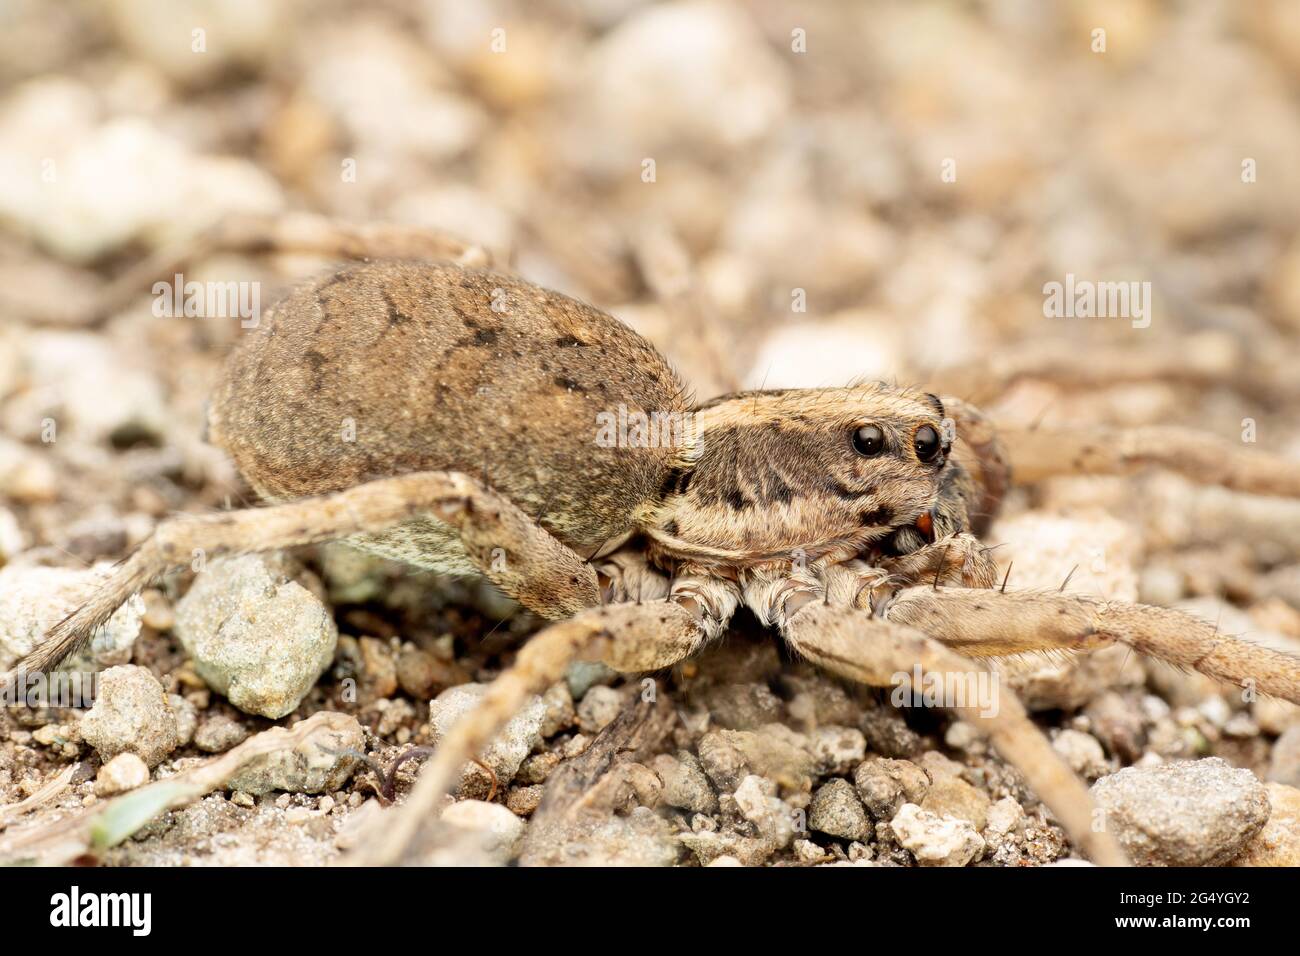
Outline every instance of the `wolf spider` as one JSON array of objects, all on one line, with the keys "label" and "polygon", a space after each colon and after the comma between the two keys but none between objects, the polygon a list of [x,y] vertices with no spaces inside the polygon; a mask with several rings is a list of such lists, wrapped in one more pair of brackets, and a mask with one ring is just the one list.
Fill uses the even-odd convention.
[{"label": "wolf spider", "polygon": [[[269,507],[166,519],[89,600],[54,629],[19,667],[46,671],[68,656],[132,594],[188,560],[195,548],[215,557],[343,539],[360,549],[445,573],[482,575],[551,623],[533,636],[472,710],[443,739],[403,805],[360,853],[369,862],[397,861],[475,755],[530,697],[557,681],[576,659],[598,660],[625,674],[665,669],[718,640],[741,605],[780,634],[794,653],[843,678],[882,688],[918,668],[935,675],[978,672],[980,659],[1038,651],[1075,651],[1115,643],[1221,680],[1300,703],[1300,660],[1217,633],[1216,628],[1175,610],[996,585],[994,563],[977,539],[1009,485],[1012,464],[1027,474],[1120,472],[1151,462],[1263,494],[1300,495],[1294,465],[1178,429],[1067,432],[996,430],[973,407],[958,399],[878,383],[839,388],[737,392],[698,405],[656,348],[607,313],[487,268],[487,253],[445,237],[399,227],[348,228],[311,218],[230,224],[205,237],[198,247],[312,251],[360,261],[294,290],[233,353],[209,410],[209,432]],[[994,713],[955,707],[1018,770],[1082,852],[1101,865],[1127,862],[1112,833],[1094,831],[1090,795],[1009,692]],[[193,255],[192,249],[161,254],[108,288],[103,308],[109,312]],[[597,441],[599,417],[617,412],[637,421],[636,440]],[[666,422],[673,440],[646,442],[642,422]]]}]

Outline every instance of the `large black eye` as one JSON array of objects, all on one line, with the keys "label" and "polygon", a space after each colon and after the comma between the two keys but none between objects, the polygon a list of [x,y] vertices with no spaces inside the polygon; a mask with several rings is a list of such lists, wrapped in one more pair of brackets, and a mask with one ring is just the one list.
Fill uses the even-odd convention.
[{"label": "large black eye", "polygon": [[917,456],[920,461],[928,463],[935,459],[941,449],[941,443],[939,434],[932,426],[924,425],[915,432],[914,444]]},{"label": "large black eye", "polygon": [[856,451],[863,456],[872,457],[879,455],[885,450],[885,435],[879,427],[874,425],[866,425],[857,429],[853,437],[853,444]]}]

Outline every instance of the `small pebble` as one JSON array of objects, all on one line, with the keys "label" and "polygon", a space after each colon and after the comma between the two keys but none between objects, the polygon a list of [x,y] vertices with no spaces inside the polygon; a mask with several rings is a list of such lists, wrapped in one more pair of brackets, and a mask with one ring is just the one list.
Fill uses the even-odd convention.
[{"label": "small pebble", "polygon": [[1108,768],[1103,748],[1098,740],[1089,734],[1068,728],[1060,731],[1052,741],[1053,748],[1076,773],[1088,779],[1095,779],[1107,772]]},{"label": "small pebble", "polygon": [[854,783],[858,796],[877,821],[891,821],[904,802],[920,804],[924,799],[930,787],[930,778],[920,767],[910,761],[886,758],[872,758],[859,765],[854,774]]},{"label": "small pebble", "polygon": [[224,695],[240,710],[274,719],[292,713],[332,662],[339,635],[332,614],[313,593],[293,578],[298,567],[286,559],[261,555],[212,560],[198,573],[188,593],[176,604],[175,634],[194,661],[195,670],[211,688]]},{"label": "small pebble", "polygon": [[303,793],[322,793],[337,790],[349,780],[361,761],[358,754],[364,751],[365,736],[360,724],[351,715],[328,713],[331,722],[301,741],[293,749],[281,749],[255,757],[246,763],[226,784],[231,790],[243,790],[256,795],[280,790],[287,806],[288,792]]},{"label": "small pebble", "polygon": [[479,836],[484,850],[503,862],[513,856],[524,834],[525,823],[507,808],[499,804],[476,800],[463,800],[452,804],[444,810],[441,818],[443,822],[475,833]]},{"label": "small pebble", "polygon": [[[541,730],[545,714],[545,706],[540,696],[534,696],[507,724],[486,747],[480,749],[479,757],[496,775],[497,788],[506,787],[514,778],[525,758],[542,743]],[[446,689],[429,704],[429,727],[432,745],[436,745],[455,723],[479,703],[487,688],[485,684],[467,683]],[[460,795],[466,797],[487,797],[492,787],[492,780],[476,763],[468,762],[461,773]]]},{"label": "small pebble", "polygon": [[942,816],[926,811],[914,804],[909,803],[903,805],[889,825],[901,845],[912,853],[921,866],[965,866],[980,856],[985,848],[985,841],[967,820]]},{"label": "small pebble", "polygon": [[825,775],[838,775],[848,773],[864,759],[866,751],[866,738],[858,729],[832,725],[825,725],[812,730],[808,735],[809,749],[816,760],[818,771]]},{"label": "small pebble", "polygon": [[249,731],[243,724],[223,713],[214,713],[206,716],[199,724],[194,734],[193,741],[198,749],[211,753],[221,753],[240,743],[249,736]]},{"label": "small pebble", "polygon": [[869,838],[872,829],[866,813],[851,784],[841,778],[834,778],[818,789],[813,798],[808,824],[811,829],[838,838],[853,841],[863,841]]},{"label": "small pebble", "polygon": [[583,697],[577,708],[577,718],[578,724],[583,733],[593,735],[597,734],[616,718],[623,708],[624,704],[623,696],[618,690],[604,685],[597,685],[590,688]]},{"label": "small pebble", "polygon": [[148,783],[150,778],[149,768],[141,758],[134,753],[123,752],[104,763],[97,775],[94,787],[95,794],[102,797],[110,796],[128,791]]},{"label": "small pebble", "polygon": [[94,704],[81,720],[80,731],[83,737],[106,761],[123,752],[133,752],[152,768],[178,746],[177,722],[162,686],[150,671],[137,665],[121,665],[106,670],[99,676],[98,695]]},{"label": "small pebble", "polygon": [[936,778],[920,804],[922,809],[938,816],[953,816],[969,822],[975,831],[982,831],[986,825],[990,800],[986,794],[959,777],[954,776]]},{"label": "small pebble", "polygon": [[539,807],[545,792],[545,787],[538,785],[511,788],[507,795],[506,806],[512,813],[522,817],[531,816]]},{"label": "small pebble", "polygon": [[650,766],[663,782],[662,801],[668,805],[699,813],[715,813],[718,808],[718,799],[695,756],[682,751],[678,756],[660,755],[653,759]]}]

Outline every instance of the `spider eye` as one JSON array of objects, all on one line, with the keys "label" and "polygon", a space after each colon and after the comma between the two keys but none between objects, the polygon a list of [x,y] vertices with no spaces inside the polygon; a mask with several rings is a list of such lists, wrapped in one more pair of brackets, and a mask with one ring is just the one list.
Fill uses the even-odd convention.
[{"label": "spider eye", "polygon": [[857,429],[853,436],[853,446],[858,453],[866,457],[874,457],[882,453],[885,449],[885,436],[881,428],[874,425],[866,425]]},{"label": "spider eye", "polygon": [[914,444],[917,456],[920,461],[927,463],[933,461],[937,456],[941,448],[940,435],[931,425],[924,425],[915,432]]}]

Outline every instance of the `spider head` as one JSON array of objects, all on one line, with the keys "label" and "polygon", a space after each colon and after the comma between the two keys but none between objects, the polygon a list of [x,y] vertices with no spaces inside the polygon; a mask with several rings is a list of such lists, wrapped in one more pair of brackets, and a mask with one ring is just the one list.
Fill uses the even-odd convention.
[{"label": "spider head", "polygon": [[739,393],[713,400],[696,410],[694,439],[643,522],[647,535],[666,553],[710,562],[742,565],[785,560],[801,554],[813,561],[828,555],[841,560],[877,549],[893,554],[909,551],[950,530],[951,518],[943,508],[942,494],[956,466],[949,463],[954,429],[939,398],[914,389],[874,384],[836,389],[782,390]]}]

